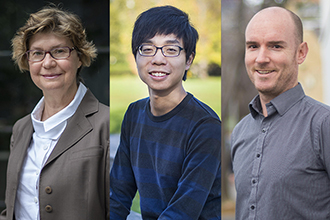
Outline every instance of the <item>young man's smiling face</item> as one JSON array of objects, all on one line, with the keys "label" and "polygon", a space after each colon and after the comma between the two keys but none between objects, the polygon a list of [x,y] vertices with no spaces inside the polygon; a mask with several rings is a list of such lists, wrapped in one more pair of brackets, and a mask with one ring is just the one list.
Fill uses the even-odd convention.
[{"label": "young man's smiling face", "polygon": [[[155,56],[143,56],[138,52],[136,55],[136,62],[139,75],[142,81],[147,84],[150,93],[164,94],[168,94],[182,89],[182,79],[184,75],[185,71],[189,69],[193,59],[193,55],[190,56],[188,60],[186,60],[186,54],[185,49],[181,50],[179,55],[174,57],[165,57],[160,49],[157,49]],[[154,37],[143,42],[143,45],[153,45],[157,47],[162,47],[166,45],[171,45],[178,46],[184,48],[184,45],[182,39],[178,39],[175,34],[163,35],[158,35],[157,33]]]}]

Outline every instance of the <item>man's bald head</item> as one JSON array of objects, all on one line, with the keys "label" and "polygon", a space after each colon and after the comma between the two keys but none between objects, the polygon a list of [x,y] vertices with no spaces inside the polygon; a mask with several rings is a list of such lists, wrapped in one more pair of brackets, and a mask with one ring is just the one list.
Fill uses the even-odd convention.
[{"label": "man's bald head", "polygon": [[284,22],[286,21],[288,22],[292,22],[294,29],[296,40],[297,45],[298,45],[303,42],[303,27],[301,19],[294,13],[291,11],[287,9],[280,7],[269,7],[264,9],[263,9],[254,15],[248,24],[246,29],[248,29],[251,23],[252,22],[253,22],[257,19],[275,19],[284,18]]}]

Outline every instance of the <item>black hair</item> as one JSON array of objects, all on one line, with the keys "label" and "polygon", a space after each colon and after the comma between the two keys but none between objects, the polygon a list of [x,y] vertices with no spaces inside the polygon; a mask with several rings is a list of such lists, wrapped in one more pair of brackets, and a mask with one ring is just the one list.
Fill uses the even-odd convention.
[{"label": "black hair", "polygon": [[[137,53],[138,48],[141,44],[147,40],[152,38],[156,35],[166,35],[173,34],[183,41],[183,45],[186,52],[186,60],[188,60],[191,54],[196,54],[196,44],[199,37],[196,29],[192,25],[189,21],[189,17],[188,14],[172,6],[161,6],[159,7],[154,7],[140,14],[137,19],[135,23],[132,35],[132,52],[135,58]],[[186,78],[186,71],[184,75],[183,80],[187,79]]]}]

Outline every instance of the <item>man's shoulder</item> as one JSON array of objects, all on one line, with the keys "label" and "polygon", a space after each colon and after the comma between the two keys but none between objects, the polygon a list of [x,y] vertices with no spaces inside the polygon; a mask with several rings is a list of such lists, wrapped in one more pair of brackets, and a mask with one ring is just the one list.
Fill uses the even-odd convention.
[{"label": "man's shoulder", "polygon": [[330,120],[330,106],[327,105],[323,103],[308,96],[305,96],[301,103],[301,104],[299,107],[299,114],[303,116],[303,118],[308,119],[306,118],[311,118],[313,122],[320,122],[326,120]]},{"label": "man's shoulder", "polygon": [[149,97],[145,98],[143,98],[130,103],[126,111],[126,114],[128,114],[133,111],[139,110],[140,109],[144,109],[149,100]]},{"label": "man's shoulder", "polygon": [[132,108],[140,108],[141,106],[145,106],[148,102],[149,101],[149,97],[145,97],[147,98],[143,98],[130,103],[129,107]]},{"label": "man's shoulder", "polygon": [[326,113],[326,112],[330,113],[330,106],[319,101],[314,99],[314,98],[307,96],[305,96],[303,100],[307,107],[309,107],[311,110],[316,111],[321,111]]},{"label": "man's shoulder", "polygon": [[210,117],[220,121],[219,117],[215,111],[209,106],[195,97],[193,95],[191,99],[190,105],[188,105],[186,110],[192,111],[196,111],[197,112],[201,115],[205,117]]}]

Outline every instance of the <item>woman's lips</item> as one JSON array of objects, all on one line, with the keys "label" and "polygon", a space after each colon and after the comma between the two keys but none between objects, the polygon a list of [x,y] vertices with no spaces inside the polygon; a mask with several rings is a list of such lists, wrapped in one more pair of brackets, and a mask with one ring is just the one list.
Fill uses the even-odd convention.
[{"label": "woman's lips", "polygon": [[53,79],[58,77],[62,74],[48,74],[46,75],[42,75],[44,78],[49,79]]}]

